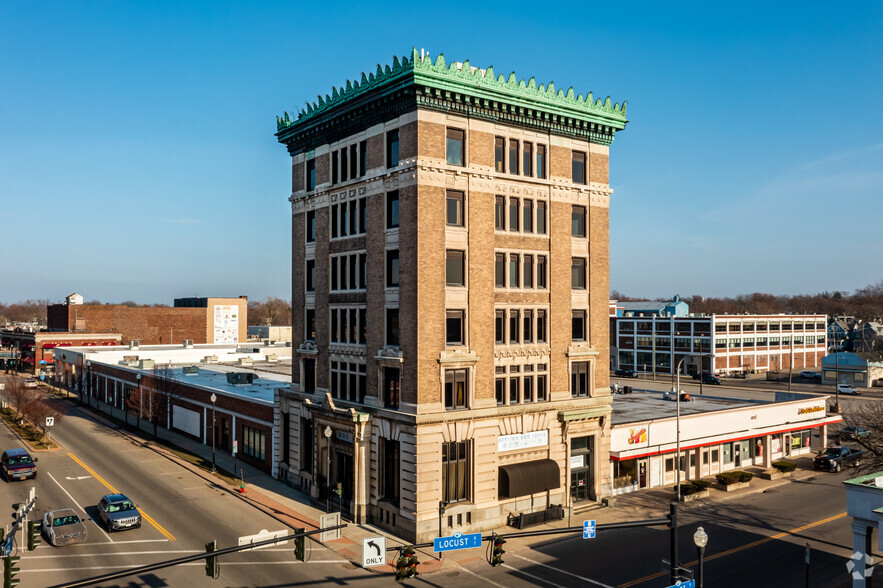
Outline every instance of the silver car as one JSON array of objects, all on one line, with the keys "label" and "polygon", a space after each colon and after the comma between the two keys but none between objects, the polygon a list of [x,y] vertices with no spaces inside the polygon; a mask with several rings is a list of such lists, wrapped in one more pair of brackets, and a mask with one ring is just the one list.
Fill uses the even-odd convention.
[{"label": "silver car", "polygon": [[120,494],[113,494],[103,496],[98,505],[98,514],[109,532],[140,527],[142,520],[140,512],[135,504],[124,495]]},{"label": "silver car", "polygon": [[87,530],[85,525],[77,514],[71,509],[62,509],[48,512],[44,515],[42,525],[42,530],[51,545],[58,546],[85,542],[87,538]]}]

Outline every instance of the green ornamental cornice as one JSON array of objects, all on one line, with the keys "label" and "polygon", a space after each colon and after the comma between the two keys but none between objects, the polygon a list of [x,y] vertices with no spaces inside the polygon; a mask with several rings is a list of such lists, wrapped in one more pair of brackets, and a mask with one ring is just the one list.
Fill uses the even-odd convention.
[{"label": "green ornamental cornice", "polygon": [[504,110],[510,116],[521,116],[548,121],[553,120],[558,125],[591,128],[593,137],[601,128],[611,141],[613,133],[626,127],[626,102],[612,104],[611,97],[595,99],[592,93],[576,95],[573,89],[556,89],[554,82],[537,85],[535,78],[519,80],[513,71],[508,76],[495,74],[493,67],[482,69],[470,65],[469,61],[447,64],[443,54],[439,54],[434,61],[428,54],[422,56],[416,49],[412,49],[411,56],[394,57],[392,65],[378,66],[376,72],[367,75],[363,72],[359,81],[348,80],[342,88],[333,87],[332,91],[298,111],[294,120],[288,112],[277,118],[277,135],[281,141],[299,131],[334,116],[341,105],[359,102],[360,97],[369,98],[373,91],[388,92],[412,86],[416,87],[420,105],[432,108],[448,109],[451,102],[466,103],[469,110],[482,109]]}]

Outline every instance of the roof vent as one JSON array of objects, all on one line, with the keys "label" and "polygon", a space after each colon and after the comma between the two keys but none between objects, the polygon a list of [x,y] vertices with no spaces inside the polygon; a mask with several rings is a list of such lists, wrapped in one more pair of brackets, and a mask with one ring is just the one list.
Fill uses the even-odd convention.
[{"label": "roof vent", "polygon": [[183,347],[186,349],[193,348],[194,343],[192,339],[184,339],[183,342]]},{"label": "roof vent", "polygon": [[133,350],[135,350],[139,349],[140,344],[140,340],[131,340],[129,343],[129,348]]},{"label": "roof vent", "polygon": [[185,366],[181,369],[183,369],[183,373],[185,376],[188,375],[197,375],[199,372],[199,367],[195,365],[191,365],[193,366]]}]

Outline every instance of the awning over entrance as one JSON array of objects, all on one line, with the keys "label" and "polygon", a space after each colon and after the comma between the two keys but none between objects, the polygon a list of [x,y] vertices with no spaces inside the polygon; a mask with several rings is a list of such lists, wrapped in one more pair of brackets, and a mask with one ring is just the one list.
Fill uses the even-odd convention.
[{"label": "awning over entrance", "polygon": [[499,498],[513,498],[560,488],[560,470],[558,465],[555,461],[548,459],[532,461],[499,466],[499,484],[498,488]]}]

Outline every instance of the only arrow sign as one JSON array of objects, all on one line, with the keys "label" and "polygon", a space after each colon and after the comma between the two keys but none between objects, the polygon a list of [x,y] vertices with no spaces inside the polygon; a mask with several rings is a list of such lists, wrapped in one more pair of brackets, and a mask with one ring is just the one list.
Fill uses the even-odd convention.
[{"label": "only arrow sign", "polygon": [[367,544],[368,546],[372,547],[376,550],[378,557],[381,553],[381,549],[373,540],[369,540]]}]

